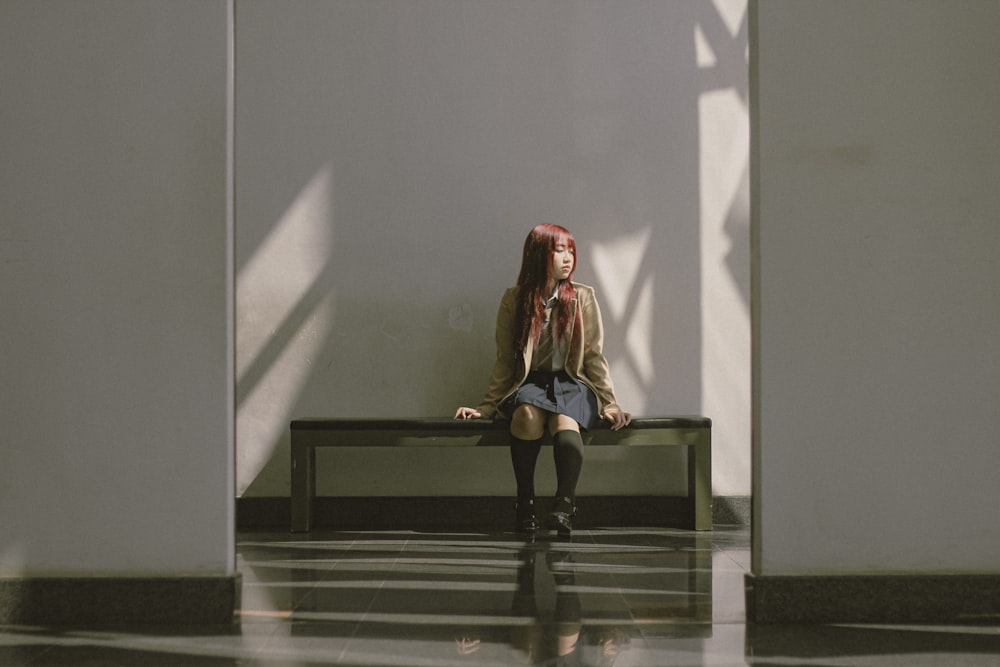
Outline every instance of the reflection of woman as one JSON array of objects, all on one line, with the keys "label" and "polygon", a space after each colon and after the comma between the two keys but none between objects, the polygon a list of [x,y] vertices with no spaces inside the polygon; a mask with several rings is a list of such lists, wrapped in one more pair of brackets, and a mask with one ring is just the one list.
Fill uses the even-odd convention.
[{"label": "reflection of woman", "polygon": [[558,550],[546,552],[545,562],[555,587],[555,602],[550,623],[543,622],[535,587],[536,551],[529,547],[521,552],[517,580],[517,587],[512,604],[512,615],[534,621],[525,625],[518,624],[512,627],[510,640],[513,646],[523,652],[527,664],[537,667],[613,667],[619,655],[629,647],[630,637],[624,629],[612,626],[597,628],[588,645],[583,633],[581,601],[576,589],[575,562],[571,553]]},{"label": "reflection of woman", "polygon": [[581,664],[583,653],[580,649],[581,609],[579,596],[572,588],[574,583],[573,560],[569,553],[553,551],[547,554],[546,564],[556,586],[556,597],[552,624],[542,624],[540,616],[535,588],[535,550],[524,550],[521,555],[521,566],[518,571],[517,590],[513,600],[512,611],[515,616],[531,618],[534,622],[521,626],[514,626],[511,635],[511,642],[514,647],[524,652],[528,664],[538,666],[573,667]]},{"label": "reflection of woman", "polygon": [[511,457],[517,488],[516,529],[532,534],[539,527],[534,508],[534,470],[546,427],[552,436],[557,480],[556,498],[548,518],[548,527],[569,535],[576,510],[575,494],[583,460],[583,441],[580,431],[591,428],[598,418],[608,420],[615,431],[629,424],[632,416],[618,406],[603,349],[603,324],[593,288],[571,281],[576,265],[576,243],[569,231],[559,226],[546,224],[535,227],[526,238],[517,285],[505,291],[498,310],[496,330],[497,356],[487,392],[477,408],[459,407],[456,419],[491,418],[498,414],[510,417]]},{"label": "reflection of woman", "polygon": [[[549,542],[542,542],[542,547],[534,543],[526,543],[517,554],[516,587],[511,603],[511,614],[518,620],[508,626],[504,636],[518,653],[518,663],[538,667],[613,667],[621,653],[629,648],[630,636],[623,626],[599,626],[586,631],[582,618],[581,600],[576,587],[576,563],[572,552],[560,549],[549,550]],[[490,660],[479,653],[504,640],[494,633],[503,626],[494,626],[489,628],[464,628],[454,633],[456,652],[480,665]],[[540,591],[536,587],[536,570],[544,566],[548,576],[539,579]],[[553,585],[555,595],[553,606],[551,597]]]}]

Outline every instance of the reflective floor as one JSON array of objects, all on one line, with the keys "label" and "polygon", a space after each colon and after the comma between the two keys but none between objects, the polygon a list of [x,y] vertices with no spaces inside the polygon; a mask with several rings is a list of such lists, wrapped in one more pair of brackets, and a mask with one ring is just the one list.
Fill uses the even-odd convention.
[{"label": "reflective floor", "polygon": [[1000,665],[1000,627],[861,626],[747,627],[744,621],[743,576],[749,567],[749,530],[739,527],[719,527],[708,533],[666,529],[597,529],[577,531],[570,542],[542,539],[529,543],[508,534],[401,532],[317,532],[306,536],[254,533],[239,535],[238,565],[243,577],[241,610],[233,627],[210,629],[162,628],[158,629],[0,628],[0,665],[342,665],[370,667],[480,665],[652,666],[765,665]]}]

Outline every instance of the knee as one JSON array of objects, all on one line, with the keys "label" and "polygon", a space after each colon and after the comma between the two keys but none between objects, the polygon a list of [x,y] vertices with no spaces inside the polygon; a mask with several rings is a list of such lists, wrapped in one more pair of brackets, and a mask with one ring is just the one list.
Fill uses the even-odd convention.
[{"label": "knee", "polygon": [[555,434],[562,431],[567,431],[580,432],[580,426],[576,420],[566,415],[558,414],[554,414],[550,416],[548,425],[551,433]]},{"label": "knee", "polygon": [[524,440],[534,440],[542,437],[545,425],[544,416],[539,408],[532,406],[522,404],[516,408],[511,417],[511,434],[515,437]]}]

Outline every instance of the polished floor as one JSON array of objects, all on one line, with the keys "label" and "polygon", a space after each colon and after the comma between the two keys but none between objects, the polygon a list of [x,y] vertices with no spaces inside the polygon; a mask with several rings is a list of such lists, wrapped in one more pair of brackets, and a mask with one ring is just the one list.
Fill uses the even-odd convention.
[{"label": "polished floor", "polygon": [[318,532],[308,535],[248,533],[238,537],[238,566],[243,578],[241,610],[233,627],[193,630],[184,628],[134,629],[0,627],[0,665],[225,665],[272,666],[344,665],[361,667],[550,665],[557,666],[613,666],[841,665],[908,666],[1000,665],[1000,627],[877,626],[747,627],[744,616],[743,577],[749,567],[749,530],[723,526],[706,533],[656,528],[578,530],[570,542],[543,538],[529,543],[510,534],[407,532]]}]

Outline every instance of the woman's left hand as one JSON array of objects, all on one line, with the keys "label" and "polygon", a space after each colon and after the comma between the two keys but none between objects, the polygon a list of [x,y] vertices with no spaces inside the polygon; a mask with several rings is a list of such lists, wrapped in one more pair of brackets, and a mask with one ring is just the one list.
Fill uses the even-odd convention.
[{"label": "woman's left hand", "polygon": [[611,407],[605,410],[603,417],[606,421],[611,422],[611,430],[618,430],[630,424],[632,418],[631,414],[616,407]]}]

